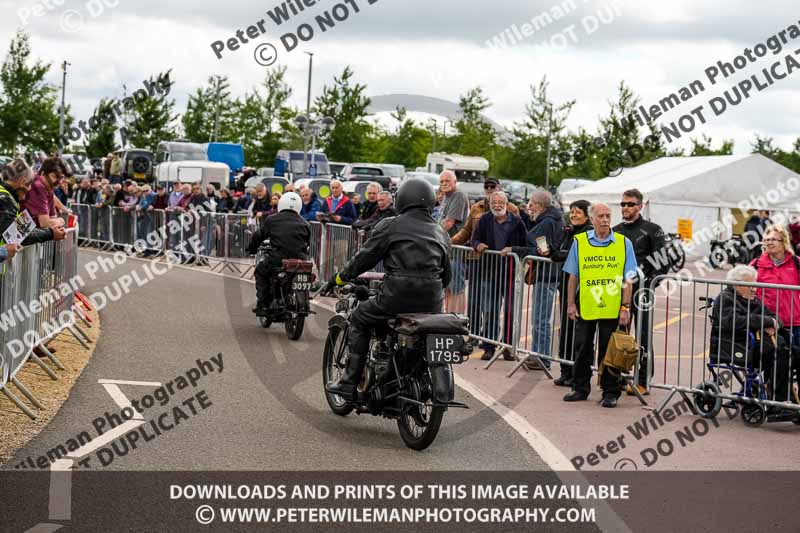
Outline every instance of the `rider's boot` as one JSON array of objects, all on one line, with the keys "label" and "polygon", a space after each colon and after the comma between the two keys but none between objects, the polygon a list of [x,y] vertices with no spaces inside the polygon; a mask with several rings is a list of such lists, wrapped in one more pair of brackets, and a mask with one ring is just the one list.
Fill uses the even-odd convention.
[{"label": "rider's boot", "polygon": [[366,355],[355,354],[351,352],[345,369],[338,382],[331,381],[326,384],[326,389],[329,393],[336,394],[350,401],[357,399],[355,394],[357,385],[360,380],[363,373],[366,362]]}]

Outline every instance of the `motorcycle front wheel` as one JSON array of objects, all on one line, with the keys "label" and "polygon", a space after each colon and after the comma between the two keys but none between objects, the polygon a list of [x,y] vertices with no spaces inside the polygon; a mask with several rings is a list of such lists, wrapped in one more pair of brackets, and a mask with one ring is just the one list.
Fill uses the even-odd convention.
[{"label": "motorcycle front wheel", "polygon": [[324,386],[330,381],[337,381],[341,376],[345,367],[347,352],[347,336],[342,328],[333,326],[329,330],[324,349],[322,374],[323,388],[326,400],[331,410],[336,414],[340,416],[346,416],[352,412],[354,407],[339,395],[329,393]]},{"label": "motorcycle front wheel", "polygon": [[406,446],[417,451],[422,451],[431,445],[438,434],[445,412],[445,407],[433,406],[432,401],[431,389],[426,379],[421,385],[416,379],[412,379],[407,386],[406,392],[410,399],[422,404],[405,401],[400,416],[397,421],[399,433]]}]

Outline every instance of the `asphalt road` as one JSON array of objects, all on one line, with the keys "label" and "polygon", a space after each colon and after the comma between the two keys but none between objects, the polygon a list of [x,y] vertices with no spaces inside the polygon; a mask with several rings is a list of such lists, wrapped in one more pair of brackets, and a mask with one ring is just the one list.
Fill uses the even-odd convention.
[{"label": "asphalt road", "polygon": [[[97,450],[87,455],[89,468],[109,470],[209,470],[548,470],[545,464],[526,441],[494,412],[460,389],[456,397],[470,406],[469,410],[453,409],[448,412],[437,440],[426,452],[415,452],[404,446],[394,421],[365,415],[340,418],[329,411],[322,392],[321,363],[328,312],[321,310],[310,322],[300,343],[288,342],[281,324],[263,330],[249,310],[255,301],[253,284],[178,267],[129,292],[100,311],[102,331],[94,356],[77,383],[71,395],[49,426],[9,461],[7,467],[13,467],[30,456],[34,459],[85,430],[93,438],[99,435],[92,422],[106,412],[120,412],[120,408],[100,380],[173,383],[173,394],[164,406],[157,404],[144,412],[145,426],[165,412],[165,419],[179,424],[124,454],[117,451],[109,465],[101,466]],[[90,282],[84,267],[100,254],[83,251],[80,271],[88,282],[83,292],[88,295],[102,291],[122,276],[136,271],[144,280],[144,261],[130,260]],[[223,369],[198,378],[195,386],[178,390],[180,377],[197,373],[197,359],[208,360],[221,352]],[[130,400],[153,394],[156,386],[121,384],[118,389]],[[205,390],[207,409],[200,408],[198,399],[192,404],[197,414],[180,402]],[[175,415],[172,407],[179,406],[186,418]]]}]

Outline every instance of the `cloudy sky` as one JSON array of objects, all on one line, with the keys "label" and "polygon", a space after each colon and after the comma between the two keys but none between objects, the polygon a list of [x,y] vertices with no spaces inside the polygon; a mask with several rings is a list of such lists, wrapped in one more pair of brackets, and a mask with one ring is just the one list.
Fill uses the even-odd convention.
[{"label": "cloudy sky", "polygon": [[[568,123],[594,130],[621,80],[629,84],[648,106],[700,78],[707,90],[662,119],[662,124],[671,122],[728,88],[800,49],[800,38],[790,42],[778,56],[771,53],[712,87],[703,71],[721,60],[730,62],[738,55],[798,21],[788,0],[565,0],[320,0],[278,27],[266,13],[284,2],[231,0],[223,2],[176,0],[0,0],[0,43],[4,54],[13,33],[21,27],[31,34],[34,56],[53,63],[50,78],[55,85],[61,83],[57,65],[64,60],[70,61],[67,98],[77,118],[88,118],[100,97],[122,97],[122,84],[135,91],[149,75],[172,68],[178,110],[185,109],[186,96],[213,74],[229,75],[234,94],[241,94],[261,81],[267,68],[255,63],[254,50],[259,43],[273,43],[279,52],[275,65],[287,65],[294,105],[305,107],[308,51],[315,53],[312,97],[348,64],[371,95],[402,93],[433,96],[453,101],[471,87],[481,85],[493,104],[487,115],[507,127],[520,119],[530,95],[530,86],[546,75],[551,82],[551,95],[556,101],[578,100]],[[699,127],[693,135],[735,139],[737,153],[747,153],[754,133],[774,137],[778,145],[788,149],[799,134],[794,127],[800,118],[800,73],[795,73],[717,117],[709,116],[708,124]],[[226,39],[263,19],[266,33],[217,59],[210,44]],[[312,38],[287,52],[280,38],[307,22],[316,30]],[[513,26],[528,33],[518,44],[501,48],[487,46],[487,42]],[[323,33],[314,18],[330,10],[345,19]],[[523,28],[542,13],[550,13],[550,24]]]}]

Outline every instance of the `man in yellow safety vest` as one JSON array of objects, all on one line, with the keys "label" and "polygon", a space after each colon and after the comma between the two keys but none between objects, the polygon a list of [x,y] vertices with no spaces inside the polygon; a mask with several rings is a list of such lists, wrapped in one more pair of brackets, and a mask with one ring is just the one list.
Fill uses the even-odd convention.
[{"label": "man in yellow safety vest", "polygon": [[[604,357],[611,335],[618,326],[627,328],[630,323],[630,309],[632,297],[631,279],[637,275],[637,264],[632,242],[622,235],[611,230],[611,215],[609,206],[599,202],[590,207],[589,214],[595,230],[576,235],[563,269],[569,276],[567,299],[567,313],[570,319],[575,320],[575,348],[572,391],[564,397],[564,402],[585,401],[589,396],[595,347],[594,336],[597,331],[599,343],[598,367]],[[602,406],[614,408],[621,393],[621,381],[618,371],[606,367],[601,377],[603,395]],[[576,291],[579,299],[576,304]]]}]

